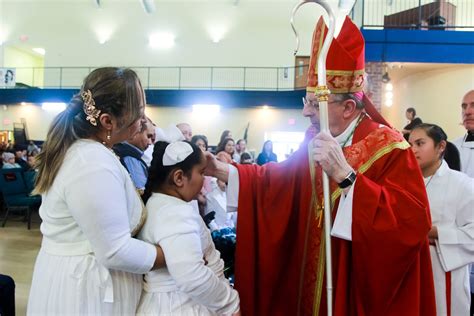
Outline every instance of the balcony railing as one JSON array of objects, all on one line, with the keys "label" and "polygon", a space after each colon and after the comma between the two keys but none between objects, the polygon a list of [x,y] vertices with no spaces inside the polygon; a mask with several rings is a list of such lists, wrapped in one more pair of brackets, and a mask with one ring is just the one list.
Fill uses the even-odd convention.
[{"label": "balcony railing", "polygon": [[365,28],[384,28],[436,30],[474,30],[474,0],[363,0],[362,7],[362,26]]},{"label": "balcony railing", "polygon": [[[138,73],[144,89],[181,89],[234,90],[252,90],[285,91],[305,88],[308,65],[293,67],[129,67]],[[58,89],[79,88],[82,84],[83,80],[95,67],[60,67],[26,68],[16,68],[16,88],[22,87],[29,88],[54,88]]]}]

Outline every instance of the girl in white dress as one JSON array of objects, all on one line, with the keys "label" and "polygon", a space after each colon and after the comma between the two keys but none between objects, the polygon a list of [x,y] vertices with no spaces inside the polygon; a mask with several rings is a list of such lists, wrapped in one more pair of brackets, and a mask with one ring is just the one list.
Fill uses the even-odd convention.
[{"label": "girl in white dress", "polygon": [[429,200],[433,226],[429,234],[432,265],[434,278],[437,309],[437,315],[469,315],[470,302],[469,279],[469,264],[474,262],[474,180],[463,173],[450,169],[443,159],[445,152],[452,149],[454,145],[447,142],[447,136],[440,127],[432,124],[422,124],[413,129],[410,134],[409,139],[413,151],[420,165],[425,180],[425,184]]},{"label": "girl in white dress", "polygon": [[39,212],[42,219],[41,230],[43,237],[42,245],[35,264],[27,311],[28,315],[135,315],[142,289],[142,274],[164,264],[163,254],[157,246],[132,238],[144,222],[144,208],[128,174],[111,150],[113,144],[129,139],[142,129],[145,103],[143,90],[137,76],[131,69],[101,68],[93,71],[86,78],[79,94],[73,97],[67,108],[55,118],[48,132],[47,139],[38,160],[38,176],[35,191],[42,195],[42,204]]},{"label": "girl in white dress", "polygon": [[197,146],[184,141],[168,142],[158,141],[155,146],[144,197],[147,201],[148,218],[138,237],[142,240],[162,246],[166,259],[167,267],[146,273],[144,280],[144,287],[137,315],[240,315],[239,295],[224,277],[223,270],[224,264],[199,213],[188,204],[200,191],[203,185],[206,162],[205,156]]}]

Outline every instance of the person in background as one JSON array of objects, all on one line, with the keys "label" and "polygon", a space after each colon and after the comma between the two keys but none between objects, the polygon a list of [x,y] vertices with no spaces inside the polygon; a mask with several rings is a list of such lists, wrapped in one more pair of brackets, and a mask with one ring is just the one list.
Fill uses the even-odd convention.
[{"label": "person in background", "polygon": [[428,234],[435,286],[437,315],[468,315],[470,308],[469,273],[469,264],[474,262],[474,215],[473,211],[474,199],[474,179],[458,171],[450,169],[447,163],[443,158],[446,152],[457,150],[455,146],[447,141],[447,135],[439,126],[432,124],[420,124],[411,131],[409,138],[409,142],[422,171],[430,205],[432,227]]},{"label": "person in background", "polygon": [[27,155],[33,155],[33,152],[35,152],[39,153],[40,149],[39,148],[34,142],[33,140],[30,140],[28,145],[27,148]]},{"label": "person in background", "polygon": [[[220,138],[219,142],[216,147],[217,148],[222,147],[223,142],[228,138],[233,138],[230,130],[224,130],[221,135]],[[217,149],[216,152],[217,154]]]},{"label": "person in background", "polygon": [[245,139],[239,139],[236,144],[235,147],[235,152],[233,156],[233,160],[238,163],[240,163],[241,159],[241,154],[247,152],[247,143]]},{"label": "person in background", "polygon": [[132,139],[115,145],[113,147],[114,152],[120,157],[120,161],[130,174],[131,178],[139,192],[143,194],[148,175],[148,167],[146,163],[142,158],[145,150],[151,145],[152,145],[155,138],[155,129],[151,121],[148,118],[141,128],[141,131],[135,135]]},{"label": "person in background", "polygon": [[[461,104],[462,123],[466,130],[466,134],[463,136],[455,140],[454,143],[460,152],[461,160],[461,171],[474,179],[474,90],[469,90],[463,97]],[[474,315],[474,263],[471,266],[470,280],[471,296],[471,314]]]},{"label": "person in background", "polygon": [[196,145],[204,152],[208,151],[208,140],[206,136],[202,135],[194,135],[191,140],[191,144],[192,143]]},{"label": "person in background", "polygon": [[23,170],[26,171],[30,169],[30,167],[28,163],[27,162],[27,146],[25,145],[21,145],[17,144],[16,146],[15,144],[15,162],[19,165],[20,165]]},{"label": "person in background", "polygon": [[409,122],[403,129],[402,132],[404,136],[405,139],[408,140],[409,134],[412,129],[423,122],[422,121],[419,117],[416,117],[416,110],[412,107],[411,107],[406,110],[405,116]]},{"label": "person in background", "polygon": [[240,156],[240,163],[243,164],[252,164],[254,163],[251,155],[247,152],[243,152]]},{"label": "person in background", "polygon": [[21,168],[21,166],[17,163],[15,161],[15,155],[12,153],[8,152],[4,152],[2,155],[3,164],[2,168],[5,169],[17,168]]},{"label": "person in background", "polygon": [[273,153],[273,144],[271,140],[267,140],[264,144],[262,148],[262,152],[258,155],[257,160],[257,164],[259,165],[263,165],[270,162],[278,162],[277,157],[275,153]]},{"label": "person in background", "polygon": [[191,141],[193,135],[191,126],[187,123],[180,123],[175,126],[182,132],[182,133],[186,141]]},{"label": "person in background", "polygon": [[216,152],[216,158],[221,161],[229,164],[233,162],[232,158],[234,154],[235,150],[235,144],[233,139],[231,138],[227,138],[217,147]]}]

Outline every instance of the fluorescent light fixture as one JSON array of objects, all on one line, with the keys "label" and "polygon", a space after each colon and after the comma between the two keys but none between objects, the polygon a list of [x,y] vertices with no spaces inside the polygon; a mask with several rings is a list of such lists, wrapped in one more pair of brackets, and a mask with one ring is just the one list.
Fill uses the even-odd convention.
[{"label": "fluorescent light fixture", "polygon": [[42,104],[42,109],[46,111],[53,112],[60,112],[66,109],[66,103],[58,102],[45,102],[43,103]]},{"label": "fluorescent light fixture", "polygon": [[220,112],[220,105],[216,104],[194,104],[193,106],[192,104],[193,114],[202,115],[208,117],[214,116],[219,114]]},{"label": "fluorescent light fixture", "polygon": [[393,99],[393,92],[391,91],[387,91],[385,94],[386,99]]},{"label": "fluorescent light fixture", "polygon": [[391,107],[393,104],[393,100],[391,99],[389,99],[385,101],[386,108],[387,107]]},{"label": "fluorescent light fixture", "polygon": [[153,48],[160,49],[168,49],[174,46],[175,42],[175,37],[174,35],[170,33],[165,32],[163,33],[156,33],[149,36],[149,46]]},{"label": "fluorescent light fixture", "polygon": [[46,51],[45,50],[44,48],[33,48],[33,51],[39,54],[44,56]]},{"label": "fluorescent light fixture", "polygon": [[385,90],[388,91],[393,91],[393,84],[391,83],[387,83],[385,87]]}]

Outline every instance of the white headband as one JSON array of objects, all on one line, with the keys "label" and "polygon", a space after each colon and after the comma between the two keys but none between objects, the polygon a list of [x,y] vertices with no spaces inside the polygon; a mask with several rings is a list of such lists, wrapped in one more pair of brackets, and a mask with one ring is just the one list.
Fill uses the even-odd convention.
[{"label": "white headband", "polygon": [[170,125],[167,129],[156,128],[156,141],[162,141],[170,143],[166,147],[162,162],[163,162],[163,166],[172,166],[177,164],[185,160],[189,155],[193,153],[193,148],[189,143],[183,142],[184,137],[181,131],[174,125]]}]

